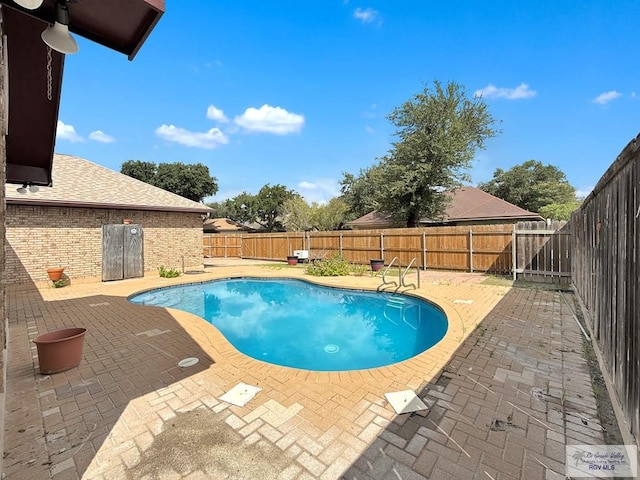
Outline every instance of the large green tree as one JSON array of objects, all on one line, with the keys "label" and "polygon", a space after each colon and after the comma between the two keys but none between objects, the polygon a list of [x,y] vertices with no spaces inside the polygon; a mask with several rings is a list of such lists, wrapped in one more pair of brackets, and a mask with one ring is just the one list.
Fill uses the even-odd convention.
[{"label": "large green tree", "polygon": [[580,207],[582,201],[576,200],[571,202],[563,203],[554,203],[546,205],[540,208],[538,213],[543,217],[547,219],[556,220],[560,220],[569,221],[572,213]]},{"label": "large green tree", "polygon": [[569,184],[564,173],[558,168],[552,165],[545,165],[535,160],[529,160],[506,171],[499,168],[495,170],[492,180],[478,185],[480,189],[520,207],[532,212],[541,213],[542,208],[551,204],[570,204],[576,201],[575,189]]},{"label": "large green tree", "polygon": [[345,202],[339,198],[332,198],[328,203],[324,204],[313,203],[311,207],[312,223],[314,228],[320,231],[325,231],[338,230],[342,228],[345,222],[347,213],[349,208]]},{"label": "large green tree", "polygon": [[358,213],[362,213],[366,207],[375,206],[377,210],[389,214],[409,227],[417,226],[421,217],[439,218],[446,208],[447,199],[445,192],[459,186],[469,179],[467,172],[477,148],[484,148],[485,141],[498,133],[494,126],[495,122],[482,98],[468,96],[465,87],[451,81],[445,86],[436,81],[394,110],[387,118],[398,128],[395,134],[398,139],[387,154],[374,166],[361,172],[358,178],[346,175],[342,182],[343,200]]},{"label": "large green tree", "polygon": [[197,202],[201,202],[205,197],[213,195],[218,191],[217,179],[210,175],[208,167],[200,163],[194,164],[185,164],[180,162],[170,163],[161,163],[157,166],[152,162],[145,162],[137,160],[128,160],[121,165],[121,173]]},{"label": "large green tree", "polygon": [[341,183],[341,194],[340,198],[348,207],[348,211],[345,215],[347,221],[353,220],[362,216],[374,210],[378,210],[380,206],[378,201],[381,182],[383,182],[382,171],[381,166],[377,164],[366,169],[361,169],[357,177],[350,173],[344,171]]},{"label": "large green tree", "polygon": [[279,184],[272,186],[267,184],[260,189],[255,199],[254,198],[257,217],[257,221],[269,232],[276,230],[283,230],[284,228],[281,222],[284,209],[284,205],[286,201],[299,195],[295,192],[288,189],[284,186]]},{"label": "large green tree", "polygon": [[135,178],[151,185],[155,185],[155,180],[157,169],[157,165],[152,162],[148,162],[137,160],[127,160],[122,164],[120,173]]},{"label": "large green tree", "polygon": [[246,224],[257,223],[263,227],[268,232],[284,230],[283,220],[285,212],[285,205],[288,200],[296,198],[299,194],[281,185],[276,185],[272,186],[266,183],[255,196],[245,192],[243,192],[237,196],[217,204],[211,204],[212,208],[216,209],[217,214],[230,218],[236,222]]},{"label": "large green tree", "polygon": [[223,202],[206,204],[215,210],[214,214],[217,217],[224,217],[229,218],[238,223],[245,224],[250,224],[256,221],[257,214],[255,208],[255,197],[247,192],[242,192],[242,193],[233,198],[224,200]]},{"label": "large green tree", "polygon": [[312,226],[312,209],[304,199],[300,196],[296,196],[289,199],[283,204],[282,217],[282,222],[287,231],[296,231],[296,232],[309,230]]}]

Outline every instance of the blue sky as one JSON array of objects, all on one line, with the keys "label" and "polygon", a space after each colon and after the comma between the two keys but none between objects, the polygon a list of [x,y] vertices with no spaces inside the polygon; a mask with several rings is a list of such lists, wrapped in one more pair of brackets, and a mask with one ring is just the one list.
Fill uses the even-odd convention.
[{"label": "blue sky", "polygon": [[532,158],[559,167],[580,194],[587,194],[625,145],[640,132],[640,31],[633,22],[640,17],[640,4],[637,0],[435,1],[428,0],[360,1],[351,0],[259,1],[168,0],[164,15],[132,63],[124,56],[76,36],[81,51],[66,58],[55,152],[80,156],[118,172],[123,161],[204,163],[218,180],[219,193],[206,201],[220,201],[245,191],[254,194],[266,183],[284,185],[304,195],[308,201],[325,201],[338,195],[342,172],[358,173],[389,151],[395,129],[385,116],[435,80],[463,84],[470,96],[481,92],[502,132],[477,153],[470,173],[473,185],[491,179],[495,168],[507,169]]}]

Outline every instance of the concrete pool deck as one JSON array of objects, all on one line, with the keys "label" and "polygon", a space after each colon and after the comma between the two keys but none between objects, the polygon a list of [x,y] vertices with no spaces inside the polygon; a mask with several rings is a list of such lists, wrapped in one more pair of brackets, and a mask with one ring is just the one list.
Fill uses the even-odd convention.
[{"label": "concrete pool deck", "polygon": [[[571,294],[532,288],[511,288],[502,282],[486,282],[484,275],[421,272],[421,289],[410,291],[442,306],[451,325],[444,339],[430,350],[407,361],[377,369],[348,372],[313,372],[273,366],[239,354],[214,327],[192,315],[169,309],[132,305],[127,296],[151,288],[233,276],[300,277],[328,285],[375,289],[381,282],[377,276],[318,278],[305,276],[302,268],[237,264],[208,266],[203,273],[168,279],[152,277],[122,281],[8,292],[9,319],[4,472],[9,479],[341,479],[415,479],[428,478],[539,479],[564,478],[565,444],[605,444],[582,345],[582,335],[573,315]],[[40,376],[33,337],[68,325],[88,328],[81,366],[56,375]],[[396,415],[384,397],[384,393],[412,389],[430,408],[412,415]],[[242,408],[221,401],[219,397],[241,382],[260,387],[261,391]],[[196,365],[180,368],[177,363],[188,356],[200,359]]]}]

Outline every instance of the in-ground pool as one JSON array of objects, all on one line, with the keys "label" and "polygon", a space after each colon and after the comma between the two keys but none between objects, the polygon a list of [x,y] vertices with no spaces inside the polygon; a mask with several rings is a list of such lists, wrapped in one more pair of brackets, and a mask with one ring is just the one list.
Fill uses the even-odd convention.
[{"label": "in-ground pool", "polygon": [[250,357],[277,365],[317,371],[342,371],[380,367],[408,359],[428,349],[443,338],[448,328],[448,323],[444,312],[435,305],[411,296],[319,286],[301,280],[276,279],[237,278],[171,287],[145,292],[129,299],[134,303],[180,309],[199,316],[217,327],[233,346]]}]

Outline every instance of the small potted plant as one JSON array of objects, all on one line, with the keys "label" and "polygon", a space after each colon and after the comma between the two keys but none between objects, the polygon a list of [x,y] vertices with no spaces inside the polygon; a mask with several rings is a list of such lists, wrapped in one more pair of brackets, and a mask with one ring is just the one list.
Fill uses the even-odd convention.
[{"label": "small potted plant", "polygon": [[288,265],[297,265],[298,261],[298,257],[293,255],[289,255],[288,257],[287,255],[287,261]]},{"label": "small potted plant", "polygon": [[384,259],[370,259],[370,264],[372,272],[373,271],[378,271],[384,267]]},{"label": "small potted plant", "polygon": [[47,269],[47,273],[49,277],[49,279],[53,282],[60,280],[62,277],[65,267],[53,267]]}]

